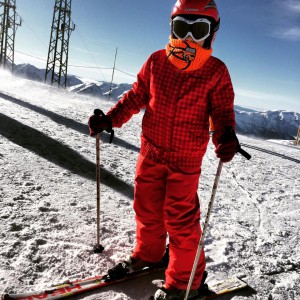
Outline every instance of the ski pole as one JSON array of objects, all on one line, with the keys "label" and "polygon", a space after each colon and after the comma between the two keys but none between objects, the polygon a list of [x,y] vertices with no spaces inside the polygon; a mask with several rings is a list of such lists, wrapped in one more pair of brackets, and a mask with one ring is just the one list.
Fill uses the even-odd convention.
[{"label": "ski pole", "polygon": [[[203,227],[202,233],[199,242],[194,262],[187,289],[186,294],[184,300],[188,300],[188,298],[190,291],[192,285],[199,260],[203,246],[206,233],[210,216],[212,209],[217,189],[219,182],[222,169],[223,165],[223,163],[220,159],[219,162],[217,170],[213,187],[210,200],[208,206],[208,210]],[[251,156],[251,155],[241,148],[240,144],[239,143],[237,139],[238,144],[238,148],[237,152],[238,152],[243,155],[246,159],[250,160]]]},{"label": "ski pole", "polygon": [[97,243],[95,247],[94,248],[94,253],[103,253],[101,252],[105,249],[104,248],[101,244],[100,246],[100,134],[98,133],[96,137],[96,168],[97,188]]},{"label": "ski pole", "polygon": [[[105,249],[104,248],[100,243],[100,133],[97,133],[96,138],[96,164],[97,190],[97,243],[95,247],[94,248],[94,253],[101,253]],[[105,115],[103,111],[99,109],[95,109],[94,111],[94,115],[98,117],[98,118],[105,117]],[[106,131],[110,133],[110,138],[109,143],[113,143],[112,142],[114,135],[114,131],[111,127],[110,129],[105,129]]]},{"label": "ski pole", "polygon": [[203,246],[204,240],[208,225],[210,216],[212,209],[218,185],[223,164],[220,159],[218,166],[212,191],[211,197],[208,205],[208,209],[203,228],[200,240],[198,246],[193,266],[188,285],[184,300],[187,300],[189,295],[190,291],[194,278],[197,268],[200,256]]}]

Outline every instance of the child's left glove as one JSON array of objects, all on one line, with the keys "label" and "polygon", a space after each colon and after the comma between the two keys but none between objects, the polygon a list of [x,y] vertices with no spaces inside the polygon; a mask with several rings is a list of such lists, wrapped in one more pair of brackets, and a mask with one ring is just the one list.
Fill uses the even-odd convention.
[{"label": "child's left glove", "polygon": [[216,147],[215,152],[217,157],[223,162],[227,162],[231,161],[240,148],[240,145],[237,137],[233,128],[229,126],[227,126],[226,128],[225,126],[225,131],[221,136],[216,142]]}]

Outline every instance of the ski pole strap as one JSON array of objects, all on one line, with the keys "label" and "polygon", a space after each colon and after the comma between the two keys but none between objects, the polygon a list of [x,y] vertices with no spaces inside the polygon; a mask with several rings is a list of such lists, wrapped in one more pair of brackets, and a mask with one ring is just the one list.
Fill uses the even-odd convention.
[{"label": "ski pole strap", "polygon": [[113,140],[114,136],[114,130],[112,129],[111,128],[110,137],[109,143],[111,144]]},{"label": "ski pole strap", "polygon": [[247,152],[241,148],[240,144],[238,144],[238,148],[237,152],[244,156],[246,159],[250,160],[251,159],[251,155]]},{"label": "ski pole strap", "polygon": [[242,155],[247,159],[250,160],[251,156],[251,155],[241,148],[241,146],[235,132],[234,128],[231,126],[225,126],[225,130],[224,135],[226,135],[232,138],[234,138],[237,143],[237,150],[236,152],[241,154]]},{"label": "ski pole strap", "polygon": [[241,148],[241,146],[237,137],[235,133],[235,130],[231,127],[232,128],[228,127],[225,127],[226,130],[231,130],[233,133],[236,141],[238,145],[238,147],[237,152],[244,156],[246,159],[250,160],[251,156],[251,155]]}]

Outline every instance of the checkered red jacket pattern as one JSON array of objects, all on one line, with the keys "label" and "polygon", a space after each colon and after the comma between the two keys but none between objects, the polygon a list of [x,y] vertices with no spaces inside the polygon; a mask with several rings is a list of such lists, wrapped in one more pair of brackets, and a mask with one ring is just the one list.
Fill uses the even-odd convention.
[{"label": "checkered red jacket pattern", "polygon": [[111,118],[113,127],[120,127],[142,108],[146,108],[142,124],[142,131],[141,154],[157,162],[187,168],[198,168],[201,164],[202,158],[206,150],[209,139],[209,116],[211,116],[216,134],[220,134],[226,125],[235,127],[235,122],[233,105],[234,94],[229,73],[225,64],[215,57],[210,57],[203,67],[198,70],[185,72],[178,69],[167,59],[165,50],[161,50],[152,54],[142,67],[132,88],[108,113]]}]

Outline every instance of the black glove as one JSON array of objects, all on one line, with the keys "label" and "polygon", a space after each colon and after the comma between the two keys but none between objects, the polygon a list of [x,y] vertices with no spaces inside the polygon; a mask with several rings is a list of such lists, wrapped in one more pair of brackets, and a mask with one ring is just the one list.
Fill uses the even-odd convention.
[{"label": "black glove", "polygon": [[215,152],[217,157],[223,162],[227,162],[231,161],[240,148],[240,145],[237,137],[234,130],[231,126],[226,126],[224,132],[218,140],[216,140],[216,147]]},{"label": "black glove", "polygon": [[112,123],[110,117],[106,115],[99,109],[95,109],[94,114],[95,115],[90,116],[89,120],[88,121],[90,136],[94,136],[100,133],[104,130],[108,132],[112,132]]}]

